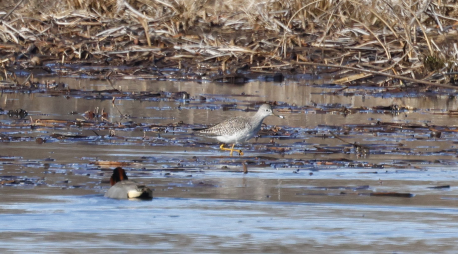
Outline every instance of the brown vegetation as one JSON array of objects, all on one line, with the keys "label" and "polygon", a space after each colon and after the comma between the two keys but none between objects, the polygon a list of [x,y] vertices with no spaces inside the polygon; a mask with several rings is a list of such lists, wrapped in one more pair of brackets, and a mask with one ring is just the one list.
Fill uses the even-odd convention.
[{"label": "brown vegetation", "polygon": [[[0,47],[1,78],[9,80],[14,72],[12,68],[29,69],[43,69],[52,73],[110,77],[136,76],[142,78],[169,78],[162,70],[173,70],[173,78],[222,81],[255,73],[259,75],[278,73],[292,78],[321,71],[335,72],[333,84],[363,82],[367,84],[392,86],[405,84],[393,81],[404,79],[411,83],[413,79],[427,85],[456,83],[458,58],[457,34],[458,26],[458,6],[455,0],[410,1],[382,0],[357,1],[353,0],[305,0],[262,1],[256,0],[239,1],[188,0],[64,0],[60,1],[40,0],[24,0],[20,1],[1,1],[0,8]],[[68,64],[76,64],[89,66],[83,71]],[[135,68],[121,69],[113,66],[126,66]],[[99,68],[106,65],[112,68]],[[344,69],[338,66],[353,67]]]}]

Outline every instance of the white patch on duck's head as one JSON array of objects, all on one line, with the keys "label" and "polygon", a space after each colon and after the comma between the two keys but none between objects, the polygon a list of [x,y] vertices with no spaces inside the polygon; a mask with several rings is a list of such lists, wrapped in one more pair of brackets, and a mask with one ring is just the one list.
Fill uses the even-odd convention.
[{"label": "white patch on duck's head", "polygon": [[129,190],[127,194],[128,198],[137,198],[141,196],[143,192],[138,190]]},{"label": "white patch on duck's head", "polygon": [[132,198],[143,198],[147,199],[152,198],[152,193],[151,189],[148,188],[143,186],[138,186],[138,188],[137,189],[133,189],[128,191],[127,196],[129,199]]}]

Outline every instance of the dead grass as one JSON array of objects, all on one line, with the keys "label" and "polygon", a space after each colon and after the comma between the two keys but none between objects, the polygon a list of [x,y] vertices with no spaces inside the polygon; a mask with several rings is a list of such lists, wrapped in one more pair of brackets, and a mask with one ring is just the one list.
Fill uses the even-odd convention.
[{"label": "dead grass", "polygon": [[[458,7],[453,0],[411,1],[368,0],[364,1],[350,0],[311,0],[303,1],[295,0],[271,1],[249,0],[244,1],[184,0],[64,0],[60,1],[42,0],[26,0],[0,24],[0,42],[14,46],[0,47],[0,59],[5,65],[16,61],[12,57],[22,53],[24,57],[30,59],[37,54],[51,61],[101,61],[111,65],[157,63],[157,59],[162,59],[164,66],[225,71],[233,73],[237,69],[246,65],[257,70],[292,73],[309,71],[299,62],[314,62],[322,64],[344,65],[374,71],[383,70],[392,75],[402,75],[416,79],[423,78],[429,80],[435,75],[434,82],[449,83],[452,77],[447,73],[456,72],[458,60],[457,34],[458,22]],[[341,74],[341,82],[353,82],[369,77],[355,72]],[[3,10],[11,10],[17,2],[2,1]]]}]

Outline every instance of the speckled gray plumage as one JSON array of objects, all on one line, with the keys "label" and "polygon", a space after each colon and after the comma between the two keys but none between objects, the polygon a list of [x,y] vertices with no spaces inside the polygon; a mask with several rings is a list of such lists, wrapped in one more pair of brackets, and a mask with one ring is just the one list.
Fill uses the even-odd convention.
[{"label": "speckled gray plumage", "polygon": [[226,143],[239,143],[246,142],[257,134],[261,128],[262,121],[269,115],[273,115],[271,107],[269,104],[263,104],[258,110],[256,114],[251,117],[237,117],[231,118],[220,123],[214,126],[207,129],[201,130],[200,133],[209,134],[216,137],[220,141]]}]

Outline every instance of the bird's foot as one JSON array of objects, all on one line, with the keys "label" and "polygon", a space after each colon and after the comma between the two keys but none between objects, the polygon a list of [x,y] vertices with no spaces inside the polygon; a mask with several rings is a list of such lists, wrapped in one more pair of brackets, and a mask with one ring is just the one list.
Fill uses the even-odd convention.
[{"label": "bird's foot", "polygon": [[234,150],[235,143],[231,148],[225,148],[223,143],[220,147],[221,150],[226,151],[230,151],[230,156],[233,156],[233,152],[235,151],[239,153],[239,156],[243,156],[243,154],[244,154],[242,150]]}]

